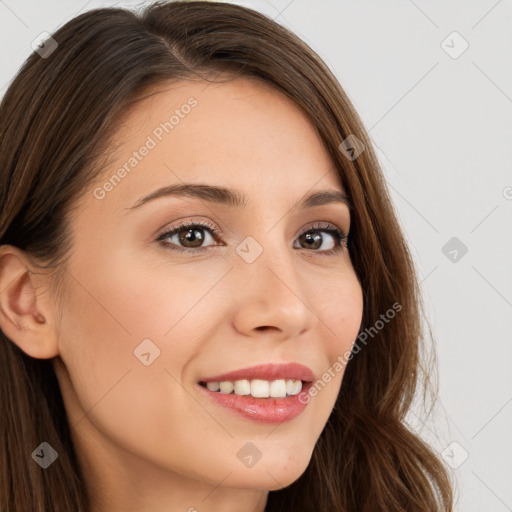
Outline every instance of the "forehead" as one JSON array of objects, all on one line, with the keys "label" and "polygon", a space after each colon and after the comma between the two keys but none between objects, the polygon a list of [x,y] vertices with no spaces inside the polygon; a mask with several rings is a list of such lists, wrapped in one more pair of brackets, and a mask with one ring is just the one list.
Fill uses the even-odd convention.
[{"label": "forehead", "polygon": [[264,193],[270,201],[287,191],[294,199],[312,189],[329,187],[342,190],[334,165],[313,125],[299,107],[283,93],[261,80],[249,77],[241,77],[220,83],[190,82],[171,83],[153,90],[151,94],[125,112],[112,139],[112,161],[102,179],[108,179],[109,175],[124,166],[123,189],[127,196],[136,197],[156,186],[185,181],[232,187],[245,191],[250,203],[251,193]]}]

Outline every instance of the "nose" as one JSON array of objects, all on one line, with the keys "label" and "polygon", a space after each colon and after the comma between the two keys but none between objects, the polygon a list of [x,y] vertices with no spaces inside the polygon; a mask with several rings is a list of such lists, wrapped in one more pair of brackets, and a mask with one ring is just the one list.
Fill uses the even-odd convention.
[{"label": "nose", "polygon": [[302,335],[313,329],[319,319],[312,305],[308,303],[307,282],[300,273],[294,260],[293,254],[285,248],[280,248],[279,253],[267,247],[255,261],[249,263],[242,258],[238,259],[231,277],[237,284],[233,296],[233,304],[235,308],[234,321],[235,328],[242,334],[251,337],[270,336],[274,339],[284,340]]}]

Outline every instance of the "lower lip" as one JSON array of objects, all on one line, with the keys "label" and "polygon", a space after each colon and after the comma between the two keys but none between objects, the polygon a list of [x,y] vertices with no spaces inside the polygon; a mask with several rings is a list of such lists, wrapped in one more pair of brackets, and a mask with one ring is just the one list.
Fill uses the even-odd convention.
[{"label": "lower lip", "polygon": [[299,396],[303,393],[307,392],[313,382],[303,383],[301,392],[297,395],[293,395],[282,398],[256,398],[250,395],[243,395],[227,394],[216,391],[211,391],[207,388],[199,384],[198,385],[202,392],[217,404],[232,410],[242,416],[257,422],[271,424],[277,424],[292,420],[300,414],[306,407],[308,402],[304,404],[299,401]]}]

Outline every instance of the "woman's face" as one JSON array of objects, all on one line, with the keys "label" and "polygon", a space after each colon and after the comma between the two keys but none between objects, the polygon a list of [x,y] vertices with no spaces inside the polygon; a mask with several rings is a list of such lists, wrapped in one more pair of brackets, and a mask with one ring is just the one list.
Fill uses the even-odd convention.
[{"label": "woman's face", "polygon": [[[274,490],[290,484],[303,473],[332,410],[341,385],[343,371],[333,371],[333,364],[354,344],[362,317],[362,292],[345,245],[333,230],[350,231],[350,212],[344,201],[299,203],[310,194],[321,191],[343,192],[333,165],[315,131],[298,108],[282,94],[255,79],[241,78],[221,84],[180,83],[142,101],[129,112],[115,138],[115,150],[100,179],[83,195],[71,217],[73,247],[59,298],[58,358],[55,365],[81,459],[98,483],[114,478],[140,482],[149,476],[174,474],[184,482],[196,481],[236,488]],[[230,395],[236,410],[219,403],[219,394],[199,382],[248,367],[294,362],[307,367],[316,381],[331,368],[331,376],[304,407],[295,395],[274,399]],[[306,374],[277,369],[275,374],[241,372],[235,380],[250,380],[236,385],[239,392],[247,392],[254,376],[271,381],[283,378],[309,380]],[[227,192],[192,191],[183,195],[164,193],[166,187],[200,185],[237,190],[245,205],[228,200]],[[270,385],[252,386],[253,393],[282,393],[287,382]],[[179,225],[206,224],[190,229]]]}]

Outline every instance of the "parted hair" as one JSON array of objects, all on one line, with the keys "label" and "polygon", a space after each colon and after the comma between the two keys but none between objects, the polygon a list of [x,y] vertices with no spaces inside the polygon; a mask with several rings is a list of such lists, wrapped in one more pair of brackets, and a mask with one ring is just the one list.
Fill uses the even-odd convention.
[{"label": "parted hair", "polygon": [[[422,357],[425,342],[422,300],[413,261],[389,197],[384,178],[369,137],[357,113],[332,71],[304,41],[272,19],[252,9],[224,2],[190,1],[154,2],[138,11],[112,7],[91,10],[75,17],[52,34],[58,45],[45,59],[35,52],[29,56],[9,86],[0,106],[0,244],[11,244],[25,251],[39,266],[58,272],[65,266],[70,247],[69,217],[74,203],[96,178],[121,115],[151,91],[172,81],[209,80],[240,76],[258,77],[288,96],[307,115],[325,145],[351,203],[351,227],[348,244],[353,265],[363,290],[364,307],[361,331],[370,327],[394,304],[402,305],[399,313],[348,361],[337,401],[303,474],[288,487],[269,492],[266,512],[451,512],[452,492],[449,475],[438,453],[407,426],[406,416],[419,389],[422,400],[433,387],[434,365],[427,366]],[[89,512],[90,504],[72,439],[71,430],[51,360],[30,358],[0,331],[0,450],[0,509],[4,512]],[[45,439],[59,454],[58,462],[43,470],[32,461],[31,453]],[[338,147],[351,134],[363,143],[366,149],[355,159],[348,158]]]}]

